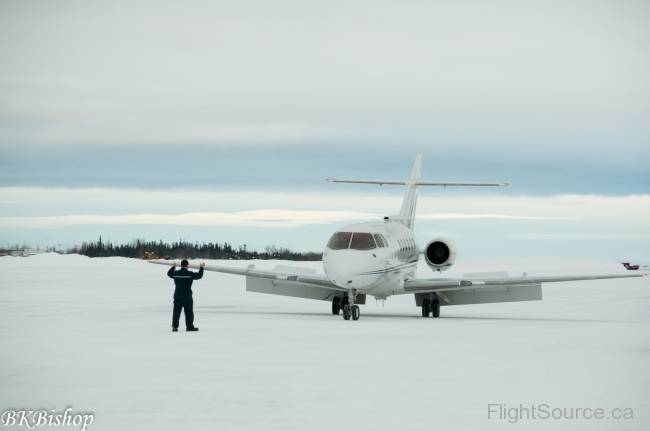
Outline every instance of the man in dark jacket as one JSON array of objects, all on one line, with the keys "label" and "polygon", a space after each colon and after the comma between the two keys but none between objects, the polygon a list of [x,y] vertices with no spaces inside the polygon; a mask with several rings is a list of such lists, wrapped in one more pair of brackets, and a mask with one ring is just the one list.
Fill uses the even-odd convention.
[{"label": "man in dark jacket", "polygon": [[186,259],[181,262],[181,270],[175,271],[176,263],[174,262],[173,267],[168,271],[167,275],[174,280],[175,285],[173,317],[172,326],[172,331],[177,332],[178,330],[181,309],[184,308],[186,325],[186,331],[198,331],[198,328],[193,325],[194,316],[193,313],[193,302],[191,286],[194,280],[202,279],[205,263],[201,263],[199,272],[197,273],[188,270],[189,263]]}]

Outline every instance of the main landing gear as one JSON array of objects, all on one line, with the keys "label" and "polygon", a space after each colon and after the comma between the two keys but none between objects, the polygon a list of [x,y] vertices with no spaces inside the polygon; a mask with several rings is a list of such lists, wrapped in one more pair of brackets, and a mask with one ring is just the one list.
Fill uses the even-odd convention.
[{"label": "main landing gear", "polygon": [[338,296],[333,298],[332,305],[332,314],[338,315],[341,309],[343,310],[343,316],[344,320],[350,320],[351,317],[353,321],[354,320],[358,320],[360,317],[360,310],[358,306],[354,304],[357,294],[355,289],[351,289],[348,296],[342,299]]},{"label": "main landing gear", "polygon": [[430,313],[434,317],[440,317],[440,300],[436,298],[432,300],[424,299],[422,303],[422,313],[423,317],[429,317]]},{"label": "main landing gear", "polygon": [[347,302],[347,297],[343,299],[343,301],[342,302],[341,297],[337,296],[336,295],[333,299],[332,304],[332,314],[337,315],[338,315]]}]

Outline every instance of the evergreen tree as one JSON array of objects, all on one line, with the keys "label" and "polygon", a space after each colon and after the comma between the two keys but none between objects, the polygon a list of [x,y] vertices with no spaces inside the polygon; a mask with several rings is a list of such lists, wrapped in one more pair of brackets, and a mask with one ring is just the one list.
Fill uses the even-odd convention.
[{"label": "evergreen tree", "polygon": [[222,244],[216,243],[192,243],[182,240],[168,244],[161,240],[149,242],[141,239],[135,239],[126,244],[114,244],[109,240],[105,243],[100,236],[98,242],[83,242],[81,246],[68,249],[68,253],[75,253],[92,257],[105,257],[116,256],[134,258],[142,258],[147,253],[154,253],[158,258],[167,257],[174,259],[205,259],[210,260],[223,259],[242,260],[259,259],[263,260],[278,259],[300,261],[322,261],[322,253],[310,252],[302,253],[283,248],[278,248],[274,245],[265,247],[265,252],[259,252],[248,249],[246,244],[236,247],[226,242]]}]

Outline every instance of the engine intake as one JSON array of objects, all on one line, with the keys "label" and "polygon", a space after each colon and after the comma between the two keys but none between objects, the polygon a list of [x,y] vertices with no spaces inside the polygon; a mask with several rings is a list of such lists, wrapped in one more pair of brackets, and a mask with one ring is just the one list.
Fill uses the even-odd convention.
[{"label": "engine intake", "polygon": [[455,261],[457,252],[454,243],[450,240],[442,238],[438,238],[429,242],[425,248],[424,253],[426,262],[431,269],[435,271],[443,271],[449,269]]}]

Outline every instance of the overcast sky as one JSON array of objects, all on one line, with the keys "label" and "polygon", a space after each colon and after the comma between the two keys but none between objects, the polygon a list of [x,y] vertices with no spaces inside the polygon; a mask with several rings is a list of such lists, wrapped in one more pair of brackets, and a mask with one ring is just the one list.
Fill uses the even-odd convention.
[{"label": "overcast sky", "polygon": [[[300,249],[321,249],[332,231],[345,222],[398,211],[401,189],[326,185],[325,177],[406,179],[418,149],[424,152],[422,179],[462,181],[512,181],[515,187],[497,191],[422,190],[424,215],[417,225],[421,242],[438,232],[453,234],[473,258],[492,252],[502,255],[571,253],[577,255],[650,260],[650,208],[647,197],[650,193],[650,2],[376,2],[21,2],[3,1],[0,12],[0,243],[73,243],[105,235],[121,241],[136,237],[243,242],[261,248],[268,243]],[[626,209],[627,219],[604,214],[612,199]],[[573,207],[588,198],[593,211],[576,214]],[[210,226],[197,222],[196,212],[213,212]],[[262,218],[289,220],[287,225],[263,225]],[[88,194],[102,199],[102,205],[92,204]],[[474,203],[458,208],[456,198]],[[64,220],[43,217],[78,216]]]}]

